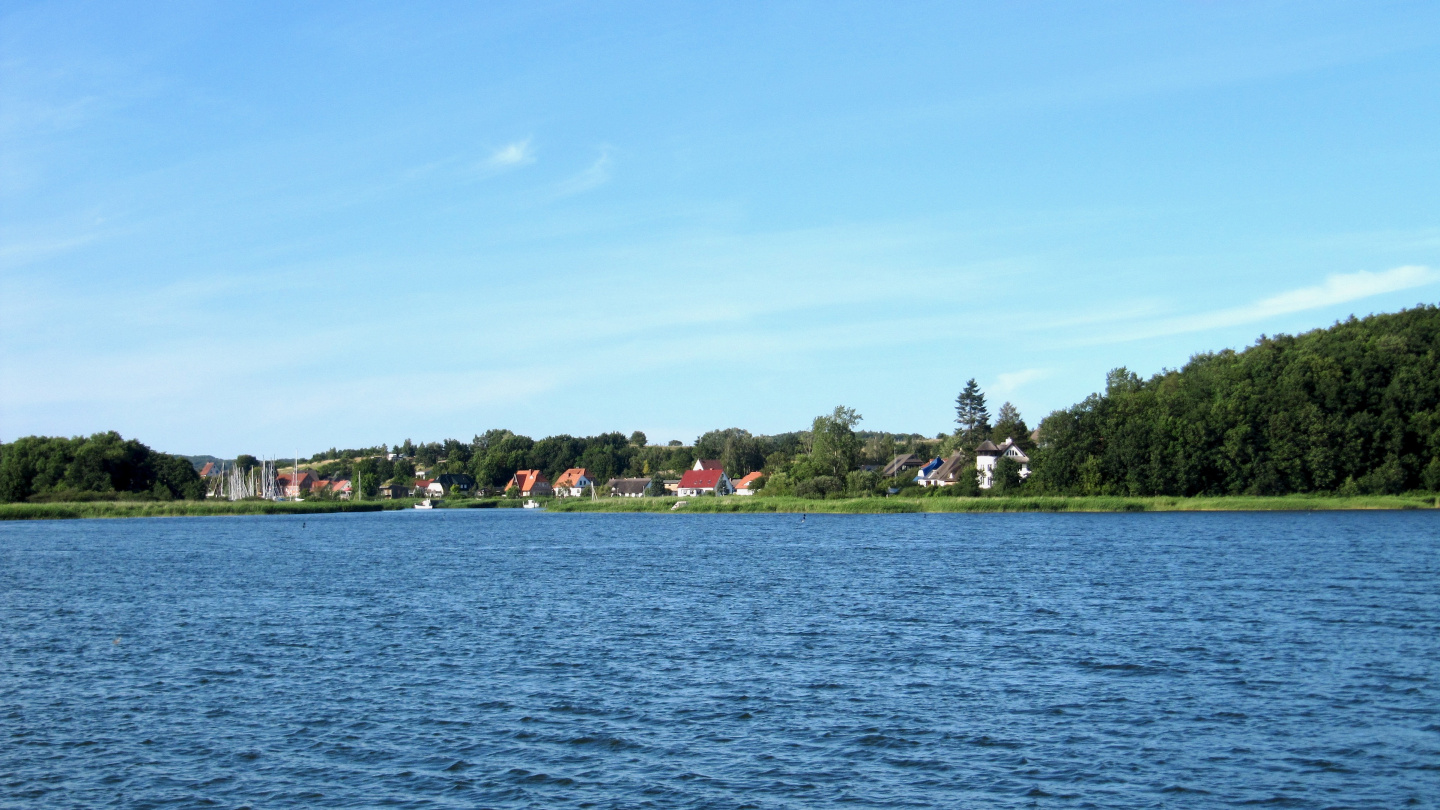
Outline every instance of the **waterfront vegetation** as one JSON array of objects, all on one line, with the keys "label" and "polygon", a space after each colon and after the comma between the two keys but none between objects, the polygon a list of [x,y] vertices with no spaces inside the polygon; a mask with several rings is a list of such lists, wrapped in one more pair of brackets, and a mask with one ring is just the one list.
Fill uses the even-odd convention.
[{"label": "waterfront vegetation", "polygon": [[[112,432],[81,438],[26,437],[0,447],[0,518],[205,514],[276,514],[404,508],[414,502],[372,500],[385,481],[412,488],[418,473],[472,475],[476,491],[447,497],[441,508],[514,506],[516,500],[490,498],[520,469],[538,470],[552,481],[568,468],[584,468],[601,486],[612,477],[649,478],[648,494],[661,493],[698,459],[718,459],[732,480],[755,471],[763,474],[748,497],[689,500],[688,511],[770,512],[1141,511],[1160,509],[1253,509],[1424,508],[1440,493],[1440,307],[1422,306],[1397,313],[1350,320],[1302,335],[1263,337],[1249,349],[1197,355],[1180,370],[1163,370],[1146,380],[1122,367],[1109,373],[1104,391],[1046,417],[1033,433],[1014,405],[1000,405],[993,423],[984,393],[972,378],[955,399],[956,429],[934,436],[860,431],[861,414],[843,406],[815,418],[808,430],[765,436],[734,427],[704,433],[691,444],[651,445],[643,433],[533,438],[493,429],[470,440],[325,451],[304,465],[322,478],[351,480],[358,502],[317,490],[302,503],[202,503],[206,487],[187,458],[161,453]],[[946,486],[918,487],[912,467],[886,477],[880,470],[899,454],[952,459],[950,469],[975,469],[977,444],[1009,440],[1029,459],[1029,475],[1009,456],[996,461],[984,492],[973,474],[947,478]],[[557,511],[659,511],[671,509],[674,498],[648,497],[552,503]],[[243,454],[233,462],[243,469],[259,462]]]},{"label": "waterfront vegetation", "polygon": [[[1298,511],[1440,509],[1440,498],[1426,493],[1408,496],[1317,496],[1313,495],[1189,497],[1045,496],[840,498],[823,500],[789,497],[611,498],[594,500],[575,498],[545,504],[551,512],[791,513],[883,514],[901,513],[1062,512],[1255,511]],[[683,500],[683,507],[674,506]]]}]

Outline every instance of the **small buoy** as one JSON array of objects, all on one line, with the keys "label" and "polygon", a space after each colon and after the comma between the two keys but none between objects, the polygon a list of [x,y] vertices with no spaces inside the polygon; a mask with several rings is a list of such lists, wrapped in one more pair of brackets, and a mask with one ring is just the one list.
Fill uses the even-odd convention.
[{"label": "small buoy", "polygon": [[121,642],[121,637],[117,636],[113,641],[112,643],[113,645],[117,645]]}]

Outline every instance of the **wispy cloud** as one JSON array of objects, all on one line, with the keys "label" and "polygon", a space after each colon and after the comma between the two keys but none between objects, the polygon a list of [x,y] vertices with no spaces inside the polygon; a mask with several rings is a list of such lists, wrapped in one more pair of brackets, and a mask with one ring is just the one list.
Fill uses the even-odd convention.
[{"label": "wispy cloud", "polygon": [[1132,341],[1258,323],[1274,317],[1333,306],[1380,295],[1429,285],[1440,281],[1440,273],[1424,266],[1406,265],[1379,272],[1360,271],[1355,273],[1330,275],[1322,284],[1289,291],[1245,305],[1192,315],[1161,320],[1081,342],[1094,344]]},{"label": "wispy cloud", "polygon": [[1008,395],[1029,383],[1049,376],[1051,370],[1040,368],[1032,368],[1009,372],[1000,373],[991,387],[992,394],[999,395]]},{"label": "wispy cloud", "polygon": [[608,182],[612,176],[610,151],[607,147],[602,149],[600,156],[588,167],[579,173],[561,182],[556,189],[556,197],[565,197],[585,192],[598,187]]},{"label": "wispy cloud", "polygon": [[526,139],[508,144],[497,150],[485,161],[484,166],[492,170],[505,170],[533,163],[536,158],[530,139]]}]

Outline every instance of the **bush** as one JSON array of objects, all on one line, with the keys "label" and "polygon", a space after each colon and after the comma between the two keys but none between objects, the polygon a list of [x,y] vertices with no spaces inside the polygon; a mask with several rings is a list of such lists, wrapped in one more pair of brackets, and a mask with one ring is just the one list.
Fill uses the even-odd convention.
[{"label": "bush", "polygon": [[845,487],[843,482],[836,476],[820,475],[798,483],[794,486],[794,492],[797,497],[816,499],[823,499],[833,494],[843,493]]}]

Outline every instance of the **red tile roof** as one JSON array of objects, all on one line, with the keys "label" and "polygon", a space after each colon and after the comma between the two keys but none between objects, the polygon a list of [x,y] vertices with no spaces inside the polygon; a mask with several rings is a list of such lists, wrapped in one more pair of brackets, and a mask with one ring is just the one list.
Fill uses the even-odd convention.
[{"label": "red tile roof", "polygon": [[759,471],[748,474],[735,482],[736,489],[749,489],[750,485],[757,481],[765,475]]},{"label": "red tile roof", "polygon": [[573,487],[578,485],[578,481],[581,476],[593,480],[593,478],[587,468],[569,468],[557,480],[553,486],[559,487]]},{"label": "red tile roof", "polygon": [[689,470],[684,472],[678,485],[679,489],[714,489],[718,484],[724,472],[716,468],[715,470]]},{"label": "red tile roof", "polygon": [[529,492],[537,486],[543,484],[548,486],[549,483],[540,470],[518,470],[507,485],[507,489],[513,486],[523,492]]},{"label": "red tile roof", "polygon": [[215,470],[215,466],[214,462],[206,462],[198,474],[202,477],[209,477]]}]

